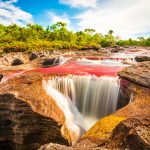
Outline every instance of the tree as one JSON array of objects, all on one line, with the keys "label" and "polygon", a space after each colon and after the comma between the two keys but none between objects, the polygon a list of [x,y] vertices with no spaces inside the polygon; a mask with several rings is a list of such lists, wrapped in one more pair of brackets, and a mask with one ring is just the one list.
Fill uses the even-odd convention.
[{"label": "tree", "polygon": [[88,28],[84,30],[85,33],[91,35],[92,36],[95,31],[96,33],[96,30],[89,28]]},{"label": "tree", "polygon": [[109,30],[108,35],[111,35],[115,32],[113,30]]},{"label": "tree", "polygon": [[114,36],[113,34],[113,30],[109,30],[107,35],[103,35],[99,33],[96,33],[95,29],[89,28],[88,28],[83,31],[79,31],[75,33],[73,31],[69,31],[67,28],[67,24],[62,22],[57,22],[57,23],[50,26],[49,26],[45,29],[41,26],[37,24],[29,24],[25,27],[21,27],[15,24],[12,24],[8,26],[2,25],[0,23],[0,49],[6,48],[7,50],[14,51],[12,50],[18,51],[16,50],[22,51],[31,50],[29,51],[36,50],[45,49],[50,50],[54,48],[60,48],[58,49],[69,48],[75,48],[79,49],[85,47],[97,46],[99,47],[100,45],[104,47],[111,46],[115,45],[115,44],[124,46],[125,45],[133,45],[150,46],[150,38],[139,37],[138,40],[129,39],[127,40],[122,40],[119,38]]}]

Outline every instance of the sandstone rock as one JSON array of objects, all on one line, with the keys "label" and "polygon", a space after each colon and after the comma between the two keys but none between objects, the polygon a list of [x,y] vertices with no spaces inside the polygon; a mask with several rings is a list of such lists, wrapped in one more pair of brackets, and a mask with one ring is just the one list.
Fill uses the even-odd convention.
[{"label": "sandstone rock", "polygon": [[38,56],[38,58],[46,57],[44,58],[51,56],[49,55],[53,54],[53,51],[49,51],[43,50],[42,51],[38,51],[32,52]]},{"label": "sandstone rock", "polygon": [[57,143],[65,145],[70,145],[75,142],[78,138],[75,133],[71,134],[72,132],[66,124],[66,117],[64,113],[53,99],[48,95],[43,87],[43,82],[42,80],[47,78],[47,75],[36,73],[29,72],[20,76],[9,79],[0,83],[0,149],[6,149],[25,150],[29,149],[33,150],[39,148],[40,146],[50,142]]},{"label": "sandstone rock", "polygon": [[[73,146],[69,147],[63,145],[70,145],[77,139],[76,135],[69,130],[66,124],[66,118],[65,114],[53,98],[48,95],[45,89],[43,89],[43,80],[46,81],[49,76],[48,74],[44,75],[39,73],[28,72],[21,75],[8,80],[2,81],[0,84],[0,149],[16,149],[20,150],[29,149],[38,149],[42,144],[41,150],[47,150],[52,149],[71,150],[73,149],[80,150],[113,149],[113,146],[116,146],[116,149],[123,149],[125,148],[132,149],[131,145],[134,144],[137,149],[136,144],[142,149],[149,149],[149,124],[144,122],[150,122],[145,119],[149,118],[150,102],[150,89],[144,87],[149,87],[149,62],[143,62],[125,69],[120,75],[120,76],[132,82],[128,86],[129,93],[132,93],[131,99],[129,99],[130,103],[125,107],[117,111],[113,114],[104,118],[99,121],[87,132],[83,136],[77,144]],[[39,61],[38,59],[32,61],[34,67],[40,66],[45,58]],[[11,73],[11,71],[0,73],[5,77],[5,74]],[[15,66],[18,70],[22,68],[23,65],[20,66]],[[143,88],[134,84],[133,83],[144,86]],[[132,144],[129,139],[134,139]],[[60,144],[52,144],[51,142],[56,143]],[[98,54],[95,51],[94,55]],[[125,140],[120,139],[123,137]],[[50,145],[45,143],[51,143]],[[40,55],[43,57],[43,54]]]},{"label": "sandstone rock", "polygon": [[139,63],[138,64],[128,67],[122,70],[119,74],[121,77],[126,79],[132,82],[137,84],[138,85],[139,85],[150,88],[150,61],[145,62]]},{"label": "sandstone rock", "polygon": [[29,104],[15,97],[14,95],[10,94],[4,94],[0,95],[0,132],[0,149],[13,149],[17,150],[22,149],[20,150],[32,149],[37,149],[41,145],[50,141],[68,145],[68,141],[64,138],[62,137],[61,132],[61,125],[60,125],[52,118],[45,117],[33,111]]},{"label": "sandstone rock", "polygon": [[150,117],[149,115],[147,116],[141,116],[137,118],[133,118],[127,119],[121,122],[114,130],[112,134],[112,136],[108,142],[104,147],[108,149],[122,149],[141,150],[146,149],[146,150],[150,149]]}]

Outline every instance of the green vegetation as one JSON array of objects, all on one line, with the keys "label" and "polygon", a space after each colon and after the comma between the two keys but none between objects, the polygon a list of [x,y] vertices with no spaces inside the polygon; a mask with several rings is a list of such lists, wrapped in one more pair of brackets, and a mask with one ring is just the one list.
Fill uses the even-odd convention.
[{"label": "green vegetation", "polygon": [[72,31],[68,31],[66,23],[61,22],[57,22],[57,23],[51,26],[49,26],[45,29],[41,26],[37,24],[35,25],[28,24],[26,27],[21,27],[14,24],[7,26],[1,25],[0,23],[0,52],[5,52],[24,51],[43,50],[64,49],[79,49],[91,47],[104,47],[118,45],[124,46],[125,45],[133,45],[150,46],[150,38],[146,39],[142,38],[142,37],[137,40],[134,40],[130,39],[125,41],[121,40],[118,40],[118,38],[114,36],[113,37],[113,32],[114,31],[110,30],[107,35],[103,35],[99,33],[98,33],[93,29],[85,29],[84,31],[80,31],[75,33]]},{"label": "green vegetation", "polygon": [[150,37],[146,39],[143,38],[145,37],[138,37],[138,39],[136,40],[132,40],[131,38],[127,40],[120,40],[116,42],[116,45],[125,46],[150,46]]}]

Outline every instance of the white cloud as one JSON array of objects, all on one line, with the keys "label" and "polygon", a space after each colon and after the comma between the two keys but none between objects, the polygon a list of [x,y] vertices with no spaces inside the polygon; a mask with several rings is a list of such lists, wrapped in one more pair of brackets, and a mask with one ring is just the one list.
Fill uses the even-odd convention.
[{"label": "white cloud", "polygon": [[19,1],[17,0],[10,0],[6,1],[6,3],[15,3]]},{"label": "white cloud", "polygon": [[1,0],[0,1],[0,24],[3,24],[8,25],[14,23],[18,24],[19,25],[24,25],[28,23],[33,23],[33,18],[31,14],[22,10],[18,7],[17,7],[13,4],[17,2],[17,0],[9,0],[4,2]]},{"label": "white cloud", "polygon": [[60,0],[60,3],[70,5],[72,7],[84,7],[87,8],[85,7],[94,8],[97,6],[97,0]]},{"label": "white cloud", "polygon": [[48,12],[48,16],[50,17],[50,23],[53,24],[57,23],[58,22],[62,22],[67,23],[67,25],[70,31],[71,30],[72,30],[71,26],[70,28],[71,22],[68,15],[65,13],[60,16],[53,12]]},{"label": "white cloud", "polygon": [[150,1],[148,0],[121,0],[123,1],[117,0],[106,0],[105,3],[101,4],[100,0],[97,8],[88,9],[81,13],[76,16],[75,18],[81,20],[77,23],[81,30],[82,29],[89,28],[93,28],[102,33],[105,34],[107,33],[109,29],[112,29],[117,35],[121,35],[121,37],[126,38],[130,37],[134,34],[136,34],[150,32],[150,23],[149,19],[150,13]]}]

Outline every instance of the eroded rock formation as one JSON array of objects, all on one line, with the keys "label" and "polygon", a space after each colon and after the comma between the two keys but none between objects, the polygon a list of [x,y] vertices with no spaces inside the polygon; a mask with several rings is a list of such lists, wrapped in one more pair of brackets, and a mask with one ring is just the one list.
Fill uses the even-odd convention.
[{"label": "eroded rock formation", "polygon": [[[125,107],[117,111],[113,114],[104,118],[99,121],[89,130],[85,133],[77,144],[71,147],[61,146],[64,145],[70,145],[76,142],[77,139],[75,135],[70,132],[66,125],[66,117],[63,111],[53,99],[53,98],[48,95],[42,86],[43,79],[47,79],[51,75],[28,71],[20,76],[15,77],[8,80],[5,76],[16,70],[31,69],[41,67],[43,62],[45,59],[39,60],[33,57],[32,62],[16,67],[12,69],[8,67],[0,72],[0,145],[0,149],[12,149],[16,150],[37,149],[42,145],[43,145],[39,150],[70,150],[74,149],[79,150],[94,150],[111,149],[109,150],[118,149],[150,149],[150,118],[149,112],[150,108],[150,61],[140,63],[124,69],[119,74],[122,78],[129,81],[128,88],[123,91],[123,94],[132,93],[130,103]],[[9,65],[12,61],[3,60],[5,65]],[[48,54],[44,52],[40,54],[41,58]],[[31,60],[28,54],[27,60],[26,63]],[[48,65],[52,63],[48,61]],[[36,56],[40,56],[36,54]]]},{"label": "eroded rock formation", "polygon": [[146,62],[139,63],[135,65],[128,67],[122,70],[119,74],[121,77],[126,79],[139,85],[142,86],[149,88],[150,88],[150,61],[146,61]]},{"label": "eroded rock formation", "polygon": [[61,125],[52,118],[46,117],[39,114],[33,111],[29,104],[17,98],[12,94],[1,94],[0,97],[0,132],[0,149],[7,150],[19,150],[36,149],[41,146],[41,145],[50,141],[55,142],[62,144],[68,144],[68,142],[61,134]]},{"label": "eroded rock formation", "polygon": [[106,145],[105,147],[108,149],[128,149],[135,150],[140,149],[138,150],[146,149],[150,149],[150,116],[139,116],[141,117],[134,118],[130,118],[123,121],[117,126],[116,127],[113,131],[112,135],[110,139]]},{"label": "eroded rock formation", "polygon": [[66,118],[62,110],[58,106],[54,100],[49,96],[46,93],[42,86],[42,80],[48,76],[39,73],[35,73],[29,72],[21,76],[15,77],[0,83],[0,149],[24,150],[30,149],[30,150],[39,148],[42,145],[50,142],[59,143],[65,145],[70,145],[78,139],[73,139],[70,134],[70,132],[65,123]]},{"label": "eroded rock formation", "polygon": [[120,109],[113,114],[109,116],[105,117],[100,120],[90,129],[83,135],[78,143],[74,146],[68,147],[57,144],[50,143],[45,145],[40,148],[40,150],[96,150],[101,150],[106,149],[110,150],[119,149],[141,150],[146,149],[146,150],[150,149],[150,112],[149,114],[150,106],[150,93],[149,82],[150,76],[148,68],[149,68],[149,62],[145,62],[124,69],[120,74],[120,76],[128,80],[128,88],[122,92],[128,93],[132,93],[130,99],[130,103],[126,106]]},{"label": "eroded rock formation", "polygon": [[100,145],[101,141],[100,140],[92,139],[91,137],[90,141],[88,138],[83,140],[80,144],[78,144],[75,146],[69,147],[58,144],[50,143],[51,144],[46,144],[39,149],[40,150],[115,150],[113,149],[119,150],[123,150],[127,149],[134,150],[144,150],[142,149],[149,150],[150,148],[150,117],[148,116],[139,116],[141,117],[134,118],[130,118],[123,121],[118,124],[113,131],[111,136],[109,140],[101,144]]}]

